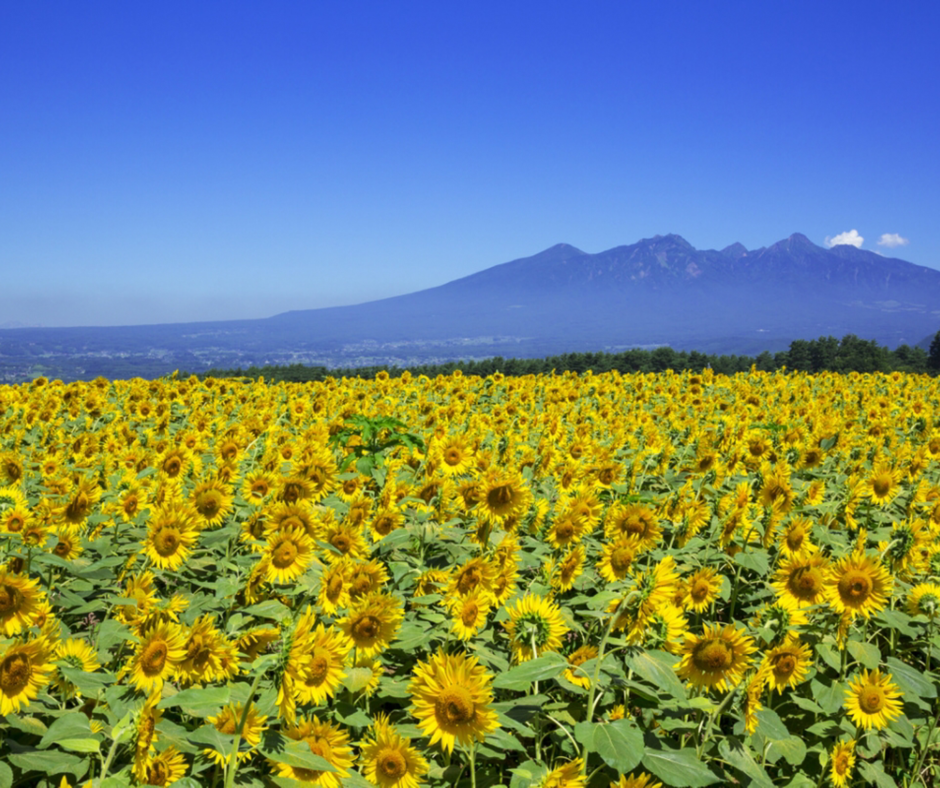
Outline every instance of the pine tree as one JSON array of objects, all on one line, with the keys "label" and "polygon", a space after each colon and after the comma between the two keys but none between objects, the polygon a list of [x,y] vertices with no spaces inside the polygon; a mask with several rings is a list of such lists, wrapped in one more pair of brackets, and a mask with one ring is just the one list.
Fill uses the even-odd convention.
[{"label": "pine tree", "polygon": [[927,365],[930,370],[934,372],[940,372],[940,330],[934,336],[929,349]]}]

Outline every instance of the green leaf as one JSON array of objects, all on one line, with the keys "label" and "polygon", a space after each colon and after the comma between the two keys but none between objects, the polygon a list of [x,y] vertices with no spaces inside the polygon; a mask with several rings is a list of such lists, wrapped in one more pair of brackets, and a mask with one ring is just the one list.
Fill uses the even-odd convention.
[{"label": "green leaf", "polygon": [[290,614],[290,609],[277,600],[266,600],[266,601],[253,605],[240,612],[261,618],[265,618],[277,621]]},{"label": "green leaf", "polygon": [[680,700],[685,700],[687,696],[685,687],[676,674],[674,666],[679,660],[675,657],[662,651],[653,650],[638,652],[627,657],[627,663],[634,673],[657,688]]},{"label": "green leaf", "polygon": [[261,748],[262,754],[270,760],[292,766],[326,772],[337,772],[336,768],[325,759],[313,753],[306,742],[286,739],[276,736],[265,736],[265,742]]},{"label": "green leaf", "polygon": [[877,760],[873,761],[861,761],[858,767],[859,773],[864,779],[867,785],[878,786],[878,788],[897,788],[897,785],[893,778],[885,773],[883,765],[880,761]]},{"label": "green leaf", "polygon": [[734,556],[734,562],[743,568],[748,569],[763,577],[769,573],[770,567],[769,555],[766,550],[759,549],[750,551],[742,551]]},{"label": "green leaf", "polygon": [[591,749],[599,754],[606,764],[620,772],[628,773],[638,765],[644,752],[643,736],[636,724],[632,720],[623,719],[612,722],[594,724]]},{"label": "green leaf", "polygon": [[88,753],[100,751],[100,744],[97,739],[89,738],[69,738],[56,740],[56,744],[64,749],[77,752]]},{"label": "green leaf", "polygon": [[39,749],[43,749],[63,739],[78,738],[84,738],[91,735],[90,723],[88,717],[79,712],[72,712],[58,718],[51,724],[38,745]]},{"label": "green leaf", "polygon": [[772,740],[779,740],[789,738],[790,732],[777,714],[770,709],[764,708],[756,712],[756,716],[758,721],[757,732],[766,738]]},{"label": "green leaf", "polygon": [[37,771],[49,775],[68,773],[80,779],[88,770],[88,759],[56,750],[37,751],[5,755],[8,762],[24,772],[30,772]]},{"label": "green leaf", "polygon": [[182,708],[185,713],[195,717],[204,718],[218,713],[223,706],[229,702],[231,694],[230,688],[226,686],[216,687],[194,688],[183,690],[172,696],[164,699],[158,704],[157,709],[164,709],[178,706]]},{"label": "green leaf", "polygon": [[821,708],[828,714],[834,714],[844,706],[845,698],[845,685],[837,681],[833,681],[828,684],[824,684],[814,678],[810,683],[811,694]]},{"label": "green leaf", "polygon": [[755,759],[751,751],[742,744],[739,740],[729,737],[720,739],[719,746],[719,751],[722,757],[735,769],[751,779],[751,784],[759,788],[773,788],[773,783],[766,771]]},{"label": "green leaf", "polygon": [[365,689],[372,680],[374,675],[370,668],[360,667],[346,668],[346,676],[342,679],[342,683],[350,692],[355,693]]},{"label": "green leaf", "polygon": [[870,670],[874,670],[878,668],[881,662],[881,654],[879,649],[872,644],[853,640],[847,641],[847,648],[850,654],[861,664],[866,668]]},{"label": "green leaf", "polygon": [[504,673],[497,675],[493,682],[494,688],[502,688],[522,691],[526,691],[533,682],[551,679],[559,675],[570,666],[566,658],[555,652],[549,652],[533,660],[526,661]]},{"label": "green leaf", "polygon": [[107,651],[115,645],[128,640],[133,636],[129,628],[117,621],[109,618],[101,622],[97,631],[97,648],[102,651]]},{"label": "green leaf", "polygon": [[876,614],[875,619],[888,628],[895,629],[907,636],[916,637],[918,633],[917,629],[911,625],[913,619],[908,615],[900,611],[885,609]]},{"label": "green leaf", "polygon": [[59,670],[62,676],[75,686],[84,696],[94,698],[100,690],[116,682],[116,677],[113,673],[98,671],[91,673],[66,665],[59,665]]},{"label": "green leaf", "polygon": [[235,737],[230,734],[225,734],[220,731],[213,725],[205,725],[194,731],[188,737],[191,742],[204,745],[224,754],[230,753],[233,749]]},{"label": "green leaf", "polygon": [[9,766],[2,762],[0,762],[0,788],[12,788],[14,778],[13,773]]},{"label": "green leaf", "polygon": [[790,736],[789,737],[771,742],[768,748],[767,754],[768,760],[775,762],[782,756],[788,763],[794,766],[799,766],[805,758],[806,754],[806,746],[800,737]]},{"label": "green leaf", "polygon": [[937,691],[934,674],[922,672],[893,657],[888,657],[885,663],[890,670],[893,681],[897,684],[904,694],[906,700],[912,701],[924,698],[937,698]]},{"label": "green leaf", "polygon": [[679,750],[661,749],[654,749],[648,746],[642,758],[642,765],[655,775],[667,785],[679,788],[697,788],[719,782],[719,778],[706,768],[697,757],[695,750],[688,748]]},{"label": "green leaf", "polygon": [[828,643],[819,643],[816,647],[816,652],[830,668],[837,672],[841,671],[841,658],[838,652]]},{"label": "green leaf", "polygon": [[533,788],[541,782],[543,777],[548,773],[547,766],[532,760],[525,762],[514,768],[509,769],[513,776],[510,783],[510,788]]}]

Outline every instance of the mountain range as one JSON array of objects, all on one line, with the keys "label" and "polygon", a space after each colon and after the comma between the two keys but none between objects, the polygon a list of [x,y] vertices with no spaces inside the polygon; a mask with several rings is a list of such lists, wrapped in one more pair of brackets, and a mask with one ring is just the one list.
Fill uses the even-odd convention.
[{"label": "mountain range", "polygon": [[0,375],[9,382],[43,374],[64,378],[151,376],[182,368],[195,373],[209,368],[298,363],[338,366],[432,363],[460,358],[531,357],[574,351],[608,351],[663,345],[712,353],[752,354],[786,348],[792,340],[852,334],[892,347],[917,343],[940,329],[940,271],[846,245],[823,249],[798,232],[771,246],[749,251],[738,242],[721,250],[697,250],[679,235],[658,236],[593,254],[562,243],[532,256],[501,264],[434,288],[352,306],[286,312],[267,319],[103,328],[24,328],[0,330]]}]

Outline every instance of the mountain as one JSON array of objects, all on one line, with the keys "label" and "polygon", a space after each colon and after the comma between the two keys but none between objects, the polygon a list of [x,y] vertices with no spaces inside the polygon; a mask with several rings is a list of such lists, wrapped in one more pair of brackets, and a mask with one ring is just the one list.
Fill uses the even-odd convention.
[{"label": "mountain", "polygon": [[154,375],[180,368],[190,371],[271,363],[303,363],[330,366],[425,363],[499,355],[527,357],[582,350],[620,350],[628,347],[664,345],[713,353],[755,353],[786,348],[792,340],[853,334],[893,347],[903,343],[913,344],[940,328],[940,271],[848,246],[821,248],[798,232],[772,246],[748,251],[740,242],[719,250],[697,250],[679,235],[658,236],[595,254],[561,243],[533,256],[510,261],[434,288],[353,306],[287,312],[267,319],[115,328],[36,329],[0,330],[0,373],[9,381],[43,373],[66,377]]}]

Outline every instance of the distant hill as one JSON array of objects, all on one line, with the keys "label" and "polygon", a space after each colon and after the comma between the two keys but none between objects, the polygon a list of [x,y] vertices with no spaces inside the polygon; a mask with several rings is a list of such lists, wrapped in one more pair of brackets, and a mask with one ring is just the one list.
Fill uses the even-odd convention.
[{"label": "distant hill", "polygon": [[755,353],[784,349],[792,340],[852,334],[892,347],[917,343],[940,328],[940,271],[848,246],[823,249],[798,233],[771,246],[750,251],[738,243],[721,250],[697,250],[679,235],[658,236],[591,255],[565,243],[428,290],[353,306],[287,312],[267,319],[117,328],[21,329],[0,331],[0,374],[11,380],[44,373],[63,377],[154,375],[180,368],[195,372],[214,367],[301,363],[343,366],[366,364],[413,364],[492,356],[537,357],[557,353],[659,346],[713,353]]}]

